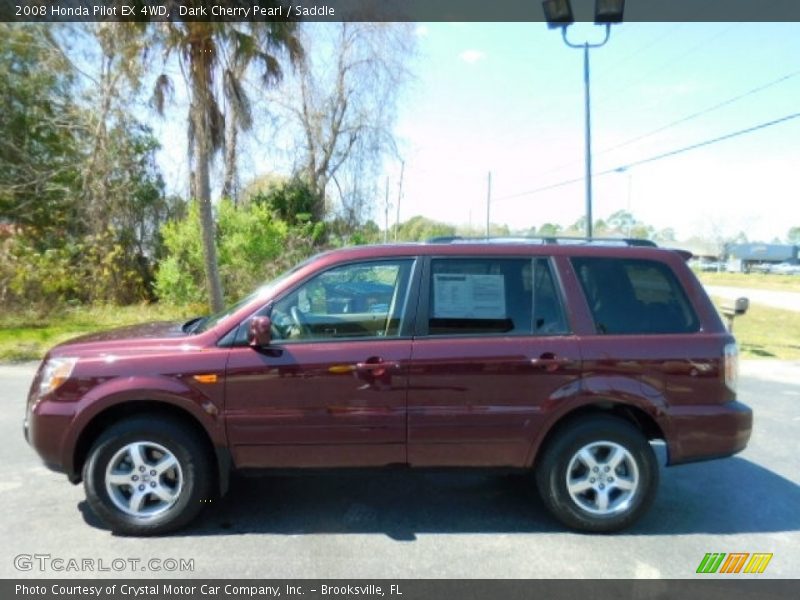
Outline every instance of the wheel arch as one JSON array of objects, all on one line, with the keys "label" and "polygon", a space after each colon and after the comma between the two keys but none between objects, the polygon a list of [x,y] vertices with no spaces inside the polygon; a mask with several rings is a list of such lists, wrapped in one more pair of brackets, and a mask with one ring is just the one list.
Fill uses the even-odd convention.
[{"label": "wheel arch", "polygon": [[611,400],[598,400],[575,408],[561,415],[550,423],[544,435],[540,437],[540,442],[532,447],[529,465],[535,468],[548,445],[558,436],[559,432],[577,420],[592,415],[598,415],[614,417],[631,424],[643,433],[648,441],[659,440],[666,440],[665,433],[654,417],[641,408],[633,405]]},{"label": "wheel arch", "polygon": [[209,433],[197,417],[187,410],[176,405],[161,401],[142,399],[143,400],[127,401],[109,406],[94,416],[82,430],[73,449],[72,466],[68,475],[71,482],[76,483],[81,481],[83,468],[92,447],[101,434],[110,426],[128,418],[145,415],[151,415],[155,418],[162,417],[178,422],[192,430],[209,453],[209,457],[216,466],[217,484],[220,495],[224,495],[227,491],[232,462],[228,449],[214,444]]}]

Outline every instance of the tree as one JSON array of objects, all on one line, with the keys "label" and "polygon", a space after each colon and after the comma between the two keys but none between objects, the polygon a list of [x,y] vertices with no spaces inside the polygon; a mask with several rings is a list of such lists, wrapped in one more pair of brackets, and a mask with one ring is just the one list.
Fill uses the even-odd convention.
[{"label": "tree", "polygon": [[793,226],[788,230],[787,235],[787,240],[789,244],[800,244],[800,226]]},{"label": "tree", "polygon": [[[259,83],[266,89],[282,80],[283,73],[279,62],[273,57],[286,49],[292,66],[301,62],[305,55],[302,47],[292,28],[273,27],[253,29],[250,38],[235,37],[233,43],[224,43],[223,83],[222,87],[225,103],[224,175],[223,180],[222,196],[230,198],[237,204],[239,198],[238,177],[238,132],[249,132],[253,125],[252,102],[246,91],[244,84],[248,69],[259,51],[263,54]],[[237,51],[237,47],[242,44],[250,47],[245,51]]]},{"label": "tree", "polygon": [[424,241],[431,238],[445,236],[452,236],[456,235],[456,228],[450,225],[432,220],[418,215],[400,224],[398,232],[398,240],[403,241]]},{"label": "tree", "polygon": [[631,213],[625,210],[618,210],[610,215],[606,221],[608,229],[622,234],[628,236],[632,237],[632,228],[639,223],[638,222]]},{"label": "tree", "polygon": [[344,218],[349,221],[362,214],[361,208],[376,195],[375,183],[384,155],[396,153],[392,130],[398,93],[409,76],[405,63],[410,54],[413,37],[407,24],[342,22],[334,27],[306,24],[304,28],[303,47],[314,48],[313,59],[310,50],[298,71],[294,83],[283,96],[282,104],[299,131],[301,156],[296,169],[307,181],[317,201],[312,215],[314,220],[322,220],[326,211],[325,201],[329,182],[334,182]]},{"label": "tree", "polygon": [[[0,34],[0,93],[5,109],[0,116],[0,206],[5,220],[12,222],[15,235],[3,248],[0,288],[6,289],[6,298],[30,306],[53,307],[62,301],[94,301],[125,303],[151,298],[152,266],[159,254],[159,228],[171,212],[154,158],[158,144],[150,131],[131,116],[130,101],[139,72],[131,72],[117,45],[123,34],[110,33],[110,27],[79,25],[52,30],[33,25],[15,25]],[[87,55],[76,67],[77,47]],[[74,47],[67,42],[78,39]]]},{"label": "tree", "polygon": [[668,227],[660,230],[655,233],[652,239],[657,242],[676,242],[676,234],[673,228]]},{"label": "tree", "polygon": [[739,231],[737,235],[729,239],[728,242],[734,244],[746,244],[749,242],[747,234],[743,231]]},{"label": "tree", "polygon": [[53,38],[52,31],[43,24],[0,24],[0,101],[3,107],[0,114],[0,212],[5,220],[29,230],[42,243],[62,236],[64,229],[75,222],[79,204],[82,154],[80,129],[74,126],[78,108],[73,97],[75,74]]},{"label": "tree", "polygon": [[[189,155],[192,163],[192,188],[199,206],[205,271],[212,310],[219,311],[223,306],[223,295],[217,261],[214,220],[211,199],[210,171],[213,157],[224,145],[225,120],[220,108],[217,96],[217,85],[222,67],[221,54],[224,48],[229,51],[229,65],[240,65],[223,71],[224,84],[230,91],[229,100],[235,97],[240,110],[246,112],[247,105],[237,74],[244,73],[248,65],[257,65],[266,81],[280,76],[280,64],[273,51],[284,48],[292,58],[301,56],[302,49],[295,35],[295,23],[284,21],[269,21],[246,23],[175,21],[159,22],[155,41],[163,48],[165,55],[177,57],[187,81],[190,100],[188,120]],[[156,107],[163,112],[164,101],[173,84],[165,72],[157,80],[154,96]],[[239,127],[247,123],[239,112]],[[200,0],[195,0],[184,5],[201,5]]]},{"label": "tree", "polygon": [[74,26],[61,37],[66,53],[72,55],[77,51],[68,45],[74,40],[89,55],[78,70],[82,93],[80,101],[85,110],[85,129],[87,155],[82,172],[82,193],[87,227],[91,235],[90,241],[101,252],[118,255],[113,272],[121,272],[130,284],[125,286],[110,278],[100,281],[106,289],[99,297],[104,300],[130,301],[137,298],[151,296],[154,264],[161,254],[160,228],[163,222],[183,209],[182,201],[164,196],[164,183],[155,161],[155,154],[160,146],[150,128],[137,120],[133,102],[140,94],[144,75],[149,65],[137,59],[142,51],[137,30],[128,24],[110,23],[95,23]]},{"label": "tree", "polygon": [[558,225],[549,222],[544,224],[538,229],[537,234],[538,236],[545,237],[554,236],[558,235],[562,228]]},{"label": "tree", "polygon": [[279,218],[292,225],[309,222],[315,203],[315,198],[306,181],[297,177],[290,178],[274,175],[267,175],[256,178],[248,184],[243,192],[243,198],[247,204],[254,203],[266,205]]}]

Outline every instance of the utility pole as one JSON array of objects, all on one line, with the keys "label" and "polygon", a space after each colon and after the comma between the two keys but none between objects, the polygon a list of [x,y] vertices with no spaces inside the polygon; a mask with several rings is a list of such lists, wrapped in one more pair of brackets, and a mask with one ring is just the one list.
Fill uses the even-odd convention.
[{"label": "utility pole", "polygon": [[396,219],[394,239],[397,243],[398,239],[400,220],[400,209],[402,194],[402,190],[404,171],[404,161],[401,161],[401,170],[399,183],[398,188],[398,194],[396,212]]},{"label": "utility pole", "polygon": [[387,175],[386,179],[385,192],[385,224],[384,239],[384,243],[388,243],[389,224],[388,220],[389,218],[389,178]]},{"label": "utility pole", "polygon": [[487,187],[486,216],[485,238],[489,238],[490,234],[490,210],[491,200],[492,180],[492,176],[491,171],[488,172]]}]

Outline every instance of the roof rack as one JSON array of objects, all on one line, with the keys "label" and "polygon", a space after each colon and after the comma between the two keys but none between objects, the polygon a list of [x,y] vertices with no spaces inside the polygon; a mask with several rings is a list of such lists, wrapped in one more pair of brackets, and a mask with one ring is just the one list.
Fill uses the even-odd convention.
[{"label": "roof rack", "polygon": [[447,236],[440,236],[427,239],[426,243],[433,244],[486,243],[516,243],[539,244],[578,245],[619,246],[657,247],[656,243],[650,240],[637,238],[592,237],[588,239],[584,237],[556,236],[501,236],[479,237]]}]

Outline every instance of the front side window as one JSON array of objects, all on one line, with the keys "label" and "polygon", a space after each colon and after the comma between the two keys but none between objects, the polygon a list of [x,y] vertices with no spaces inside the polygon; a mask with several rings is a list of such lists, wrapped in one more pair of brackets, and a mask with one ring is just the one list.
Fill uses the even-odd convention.
[{"label": "front side window", "polygon": [[325,271],[306,282],[277,302],[272,309],[273,339],[285,341],[375,337],[396,337],[400,334],[407,301],[407,293],[412,270],[413,260],[397,260],[348,264]]},{"label": "front side window", "polygon": [[491,334],[523,335],[564,333],[566,328],[558,294],[546,259],[502,258],[432,259],[429,286],[428,335]]},{"label": "front side window", "polygon": [[666,264],[652,260],[580,257],[571,259],[579,278],[594,318],[598,334],[641,334],[686,333],[698,331],[699,321],[680,284],[671,270]]}]

